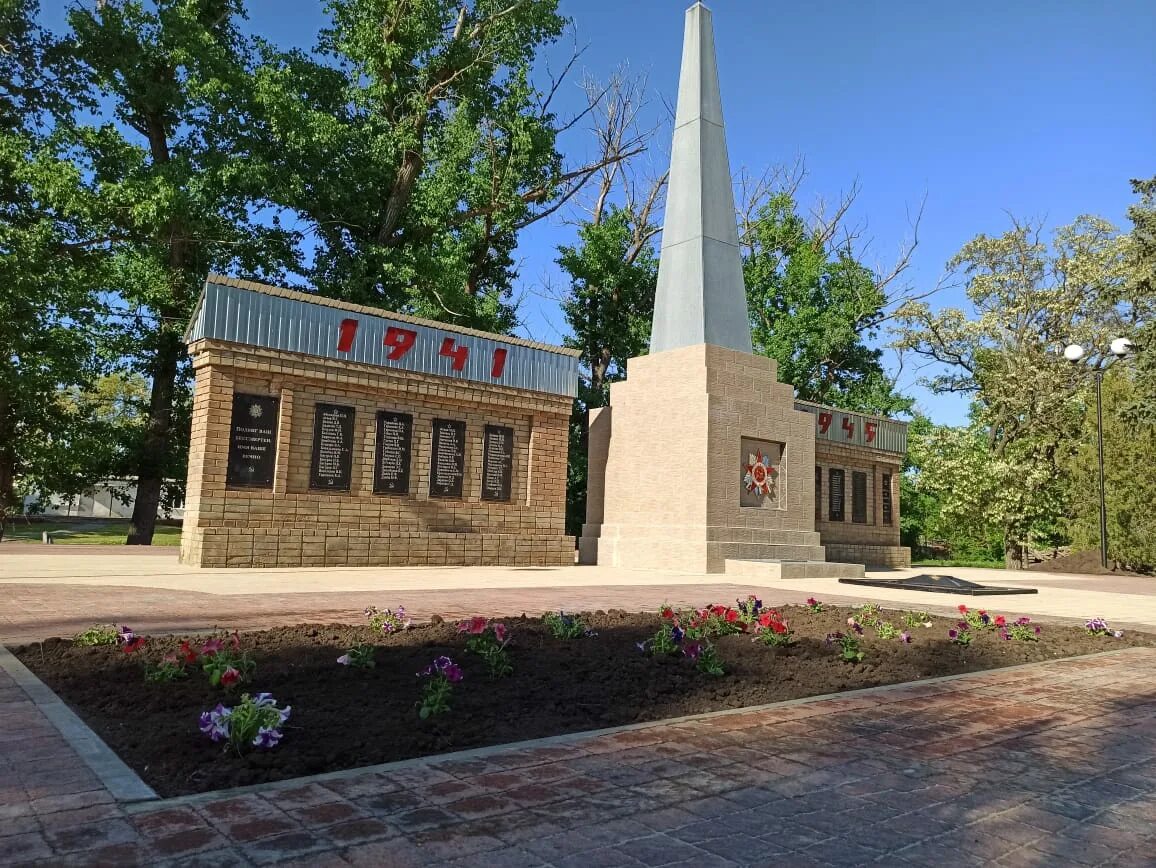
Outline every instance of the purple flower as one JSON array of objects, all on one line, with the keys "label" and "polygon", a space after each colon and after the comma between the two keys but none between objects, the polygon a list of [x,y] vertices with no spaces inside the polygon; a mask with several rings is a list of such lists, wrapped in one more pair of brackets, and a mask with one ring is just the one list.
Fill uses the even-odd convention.
[{"label": "purple flower", "polygon": [[335,660],[338,664],[347,666],[350,665],[350,657],[348,653],[340,656]]},{"label": "purple flower", "polygon": [[283,724],[287,721],[290,716],[292,708],[291,706],[286,706],[285,708],[280,710],[279,713],[280,723]]},{"label": "purple flower", "polygon": [[949,638],[954,639],[958,637],[958,631],[952,628],[949,632]]},{"label": "purple flower", "polygon": [[452,664],[452,660],[447,656],[442,655],[435,659],[434,666],[439,670],[443,670]]},{"label": "purple flower", "polygon": [[126,644],[132,642],[135,637],[135,633],[129,626],[122,625],[118,631],[117,636],[119,643]]},{"label": "purple flower", "polygon": [[253,740],[253,745],[260,748],[270,749],[276,746],[282,738],[282,734],[278,729],[267,727],[260,727],[256,736]]},{"label": "purple flower", "polygon": [[671,634],[673,642],[677,644],[681,642],[685,634],[681,628],[677,627],[672,627]]},{"label": "purple flower", "polygon": [[212,741],[217,742],[229,738],[229,719],[233,710],[219,703],[214,710],[204,712],[200,715],[199,722],[200,731],[210,737]]},{"label": "purple flower", "polygon": [[1025,626],[1030,623],[1031,620],[1030,617],[1024,616],[1018,619],[1014,624],[1021,626]]},{"label": "purple flower", "polygon": [[898,638],[901,643],[908,644],[912,642],[912,638],[908,632],[905,631],[900,634]]},{"label": "purple flower", "polygon": [[702,643],[699,641],[691,641],[686,644],[683,649],[683,654],[692,660],[697,660],[700,656],[702,652]]},{"label": "purple flower", "polygon": [[856,621],[852,626],[856,634],[863,635],[864,631],[863,627]]},{"label": "purple flower", "polygon": [[1036,635],[1040,635],[1042,631],[1040,626],[1036,626],[1034,630],[1034,631]]},{"label": "purple flower", "polygon": [[989,624],[991,620],[990,616],[985,613],[981,612],[979,617],[981,622],[985,625]]},{"label": "purple flower", "polygon": [[463,677],[463,673],[460,667],[456,664],[451,663],[442,669],[442,673],[450,683],[455,683],[460,682]]},{"label": "purple flower", "polygon": [[641,641],[636,643],[636,648],[643,654],[647,653],[647,649],[648,645],[647,641]]},{"label": "purple flower", "polygon": [[828,633],[825,639],[825,644],[830,645],[844,638],[843,634],[840,632]]}]

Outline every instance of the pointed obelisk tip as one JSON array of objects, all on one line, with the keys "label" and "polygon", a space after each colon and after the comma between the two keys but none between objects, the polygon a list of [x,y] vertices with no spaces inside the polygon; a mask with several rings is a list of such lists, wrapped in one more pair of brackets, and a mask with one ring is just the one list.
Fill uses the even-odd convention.
[{"label": "pointed obelisk tip", "polygon": [[[752,349],[751,337],[719,88],[713,30],[708,8],[697,2],[687,10],[673,142],[650,347],[652,353],[694,345],[711,344],[749,353]],[[708,15],[694,14],[701,7]]]}]

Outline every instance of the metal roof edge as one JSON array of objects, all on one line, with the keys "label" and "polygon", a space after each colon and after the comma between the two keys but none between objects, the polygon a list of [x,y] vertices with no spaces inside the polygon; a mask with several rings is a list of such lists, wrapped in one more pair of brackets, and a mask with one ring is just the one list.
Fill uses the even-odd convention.
[{"label": "metal roof edge", "polygon": [[[580,350],[459,326],[451,323],[414,317],[385,309],[356,304],[277,286],[210,273],[206,279],[206,285],[213,284],[241,289],[334,308],[346,311],[396,320],[435,329],[446,330],[553,353],[578,358],[581,354]],[[203,289],[189,327],[202,307],[204,295]]]},{"label": "metal roof edge", "polygon": [[890,423],[904,426],[905,428],[909,426],[909,422],[884,416],[857,411],[843,409],[832,405],[827,405],[800,399],[794,399],[794,404],[826,410],[830,410],[841,413],[857,415],[867,419],[890,422]]}]

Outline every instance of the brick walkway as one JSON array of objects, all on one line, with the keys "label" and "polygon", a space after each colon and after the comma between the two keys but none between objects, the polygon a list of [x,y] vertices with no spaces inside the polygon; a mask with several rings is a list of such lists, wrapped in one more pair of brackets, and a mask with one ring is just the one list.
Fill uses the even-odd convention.
[{"label": "brick walkway", "polygon": [[475,759],[417,761],[398,768],[267,786],[255,791],[119,806],[12,680],[0,675],[0,864],[259,864],[281,861],[305,865],[620,866],[842,865],[885,864],[1042,866],[1056,864],[1152,866],[1156,849],[1156,677],[1156,650],[1133,649],[1081,660],[1064,661],[655,726],[527,749],[490,749]]}]

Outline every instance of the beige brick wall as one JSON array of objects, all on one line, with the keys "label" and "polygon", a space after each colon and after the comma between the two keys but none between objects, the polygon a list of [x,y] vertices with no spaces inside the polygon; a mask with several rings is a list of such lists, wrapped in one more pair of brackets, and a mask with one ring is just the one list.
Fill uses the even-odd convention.
[{"label": "beige brick wall", "polygon": [[[910,564],[910,551],[900,546],[899,515],[899,475],[901,471],[902,456],[863,446],[850,446],[819,440],[816,444],[815,462],[822,472],[820,508],[815,524],[820,533],[829,560],[853,562],[886,566],[906,566]],[[830,473],[831,468],[844,470],[844,521],[831,521],[829,509]],[[867,484],[866,521],[862,523],[853,521],[853,472],[865,472]],[[883,524],[883,476],[890,474],[892,517],[890,524]],[[815,488],[814,471],[811,472],[810,485]]]},{"label": "beige brick wall", "polygon": [[[804,469],[812,466],[814,451],[813,416],[793,409],[793,389],[777,382],[775,361],[706,344],[630,359],[629,379],[611,386],[610,414],[597,417],[597,424],[611,427],[603,475],[594,460],[591,474],[604,477],[603,496],[591,502],[584,531],[584,561],[596,547],[598,563],[634,568],[721,572],[727,557],[823,559],[810,514],[812,496]],[[773,441],[783,445],[779,508],[739,507],[741,438]]]},{"label": "beige brick wall", "polygon": [[[196,375],[186,510],[181,555],[182,562],[204,566],[328,566],[504,564],[511,565],[573,564],[574,540],[564,534],[569,398],[344,362],[335,363],[302,355],[202,340],[191,347]],[[229,489],[225,484],[233,392],[278,396],[281,403],[272,489]],[[355,408],[351,486],[348,492],[309,490],[315,406],[320,402]],[[377,411],[402,411],[414,416],[409,494],[393,496],[372,493]],[[465,472],[461,499],[429,498],[432,421],[436,416],[466,422]],[[514,431],[513,478],[509,503],[481,500],[482,436],[485,424],[509,425]]]}]

